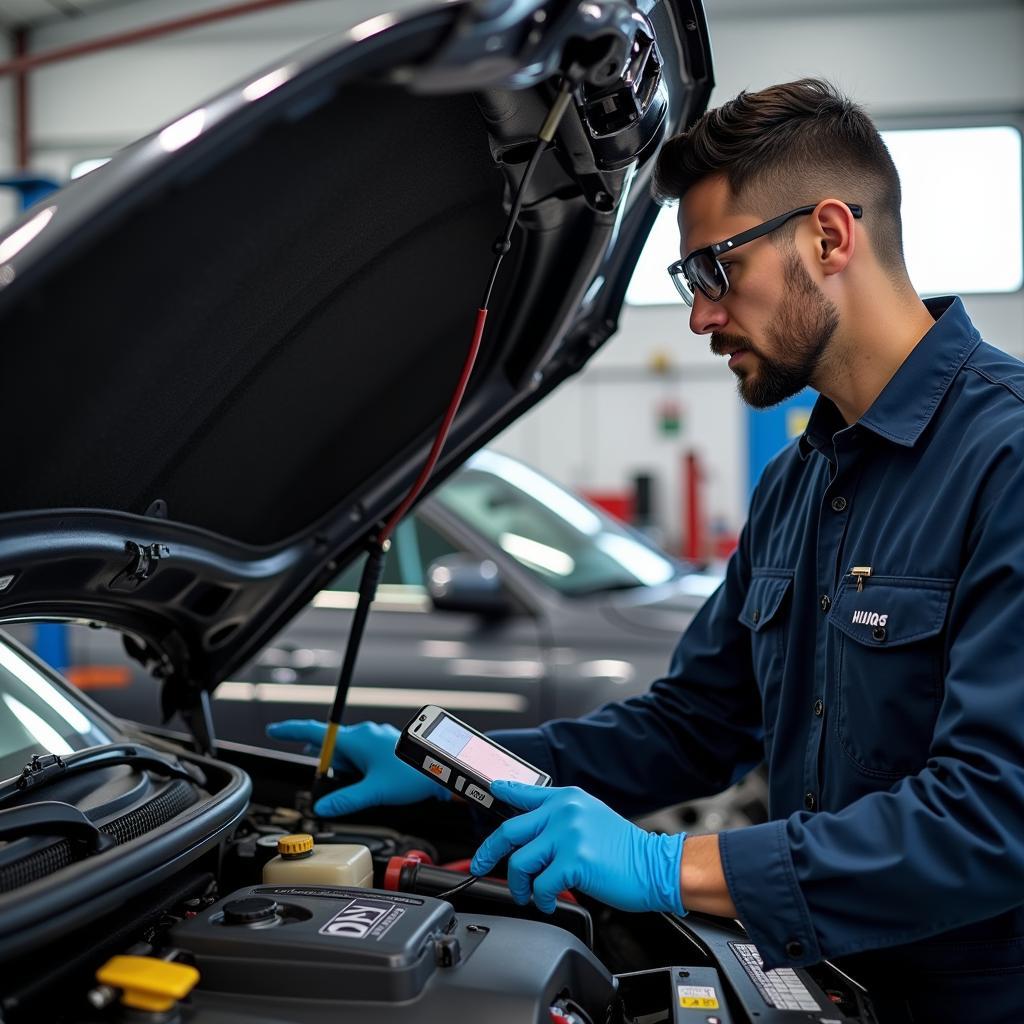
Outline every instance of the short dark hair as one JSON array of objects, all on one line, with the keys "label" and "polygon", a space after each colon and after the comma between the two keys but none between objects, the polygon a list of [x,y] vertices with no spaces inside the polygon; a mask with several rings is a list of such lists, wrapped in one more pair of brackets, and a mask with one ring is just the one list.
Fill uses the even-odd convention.
[{"label": "short dark hair", "polygon": [[[725,177],[737,207],[767,217],[831,196],[863,206],[865,224],[878,260],[891,271],[905,273],[902,239],[900,180],[895,165],[875,125],[865,111],[824,80],[807,78],[753,92],[742,92],[734,99],[703,114],[689,130],[668,140],[658,156],[653,181],[654,196],[663,204],[680,199],[700,180],[719,173]],[[789,236],[797,229],[793,221]]]}]

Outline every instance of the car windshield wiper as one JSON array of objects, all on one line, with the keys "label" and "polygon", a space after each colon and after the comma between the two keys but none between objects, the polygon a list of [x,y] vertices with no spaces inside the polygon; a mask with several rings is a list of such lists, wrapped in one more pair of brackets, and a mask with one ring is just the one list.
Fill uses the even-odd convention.
[{"label": "car windshield wiper", "polygon": [[201,771],[191,766],[186,767],[161,755],[150,749],[132,744],[111,744],[66,755],[46,754],[34,755],[18,777],[0,786],[0,807],[18,796],[38,791],[55,781],[97,769],[120,765],[126,765],[169,778],[178,778],[200,785],[206,785]]}]

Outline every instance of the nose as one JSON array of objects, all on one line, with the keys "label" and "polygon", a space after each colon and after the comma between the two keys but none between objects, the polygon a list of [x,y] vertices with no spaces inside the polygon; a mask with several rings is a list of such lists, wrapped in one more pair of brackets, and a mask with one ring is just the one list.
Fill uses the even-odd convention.
[{"label": "nose", "polygon": [[695,295],[689,318],[689,325],[692,332],[699,335],[723,330],[728,322],[728,317],[722,302],[713,302],[705,297],[701,292],[697,291]]}]

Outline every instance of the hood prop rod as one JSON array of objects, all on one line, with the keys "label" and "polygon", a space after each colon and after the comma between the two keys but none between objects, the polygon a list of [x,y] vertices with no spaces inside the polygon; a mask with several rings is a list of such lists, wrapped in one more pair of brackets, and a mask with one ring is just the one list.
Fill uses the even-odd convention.
[{"label": "hood prop rod", "polygon": [[332,764],[338,734],[367,618],[381,578],[391,537],[398,524],[419,497],[435,467],[463,398],[479,352],[492,294],[502,259],[511,250],[511,237],[519,217],[526,189],[546,148],[551,142],[570,101],[573,77],[578,77],[579,69],[574,67],[563,80],[555,100],[537,136],[537,143],[517,188],[503,233],[493,244],[494,264],[477,315],[471,344],[446,412],[426,460],[415,482],[378,534],[371,538],[359,586],[357,604],[319,758],[314,785],[314,798]]}]

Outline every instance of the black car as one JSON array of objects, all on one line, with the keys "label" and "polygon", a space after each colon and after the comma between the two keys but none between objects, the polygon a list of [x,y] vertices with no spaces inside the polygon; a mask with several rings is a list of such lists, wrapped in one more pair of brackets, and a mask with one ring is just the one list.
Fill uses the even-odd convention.
[{"label": "black car", "polygon": [[[604,702],[644,691],[666,669],[674,644],[719,579],[712,574],[694,572],[603,512],[517,459],[485,448],[473,455],[409,515],[395,532],[359,655],[357,677],[346,698],[347,721],[374,720],[402,726],[423,703],[441,704],[485,729],[536,725],[550,718],[583,714]],[[213,717],[218,737],[262,745],[268,722],[291,717],[324,717],[330,708],[357,600],[362,560],[357,560],[328,585],[249,663],[213,691]],[[159,683],[124,655],[116,632],[79,628],[68,631],[67,675],[111,712],[137,722],[160,724]],[[15,634],[30,640],[24,627]]]},{"label": "black car", "polygon": [[[438,483],[506,424],[584,364],[613,331],[631,268],[656,212],[646,188],[657,143],[703,111],[713,81],[704,15],[695,0],[481,0],[445,4],[408,17],[382,16],[323,42],[202,105],[51,197],[0,236],[0,374],[7,387],[0,501],[0,620],[63,619],[122,629],[131,652],[161,677],[164,711],[184,713],[192,738],[132,727],[107,714],[10,645],[0,686],[0,1008],[4,1021],[273,1022],[454,1020],[585,1022],[670,1019],[783,1020],[731,949],[744,938],[734,923],[619,913],[589,901],[561,901],[553,918],[514,905],[500,880],[440,899],[462,876],[449,865],[473,850],[479,827],[459,802],[364,813],[354,822],[310,818],[311,760],[214,740],[208,695],[249,661],[363,549],[416,480],[460,374],[496,249],[509,252],[495,280],[481,354],[433,481]],[[311,833],[319,846],[360,846],[370,860],[374,888],[262,884],[263,864],[284,832]],[[828,970],[794,973],[823,1014],[861,1013],[858,994]]]}]

